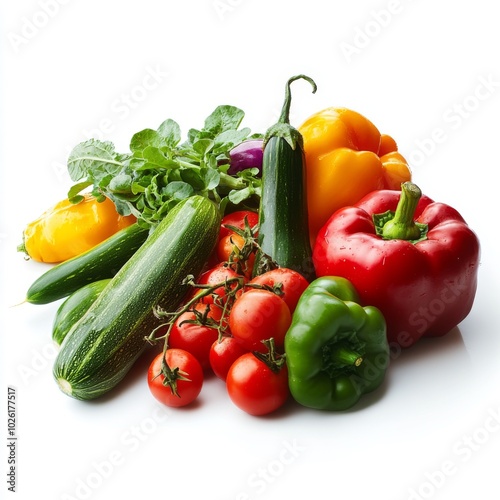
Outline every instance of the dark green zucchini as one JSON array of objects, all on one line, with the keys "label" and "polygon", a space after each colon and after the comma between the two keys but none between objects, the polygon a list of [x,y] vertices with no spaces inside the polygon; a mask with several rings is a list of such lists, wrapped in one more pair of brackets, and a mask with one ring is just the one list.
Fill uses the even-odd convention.
[{"label": "dark green zucchini", "polygon": [[257,255],[254,267],[254,276],[269,270],[269,266],[276,266],[293,269],[302,274],[309,282],[315,278],[309,234],[304,161],[303,142],[301,134],[289,124],[289,115],[291,100],[290,83],[298,79],[306,79],[316,92],[316,85],[311,79],[301,74],[289,79],[286,88],[285,100],[279,121],[266,132],[264,139],[264,147],[262,171],[262,192],[259,211],[259,230],[258,241],[260,249]]},{"label": "dark green zucchini", "polygon": [[26,301],[35,304],[46,304],[68,296],[86,284],[103,279],[112,278],[146,240],[148,236],[148,230],[136,224],[132,224],[116,233],[98,245],[80,255],[56,265],[52,267],[33,282],[27,292]]},{"label": "dark green zucchini", "polygon": [[195,195],[177,204],[158,225],[148,239],[111,280],[87,311],[68,333],[55,360],[53,373],[62,391],[75,398],[86,400],[96,398],[106,393],[118,384],[149,344],[144,338],[160,323],[152,311],[156,305],[170,312],[177,309],[190,287],[182,281],[190,274],[197,276],[202,270],[216,243],[220,227],[220,217],[218,209],[214,203],[205,197]]},{"label": "dark green zucchini", "polygon": [[60,345],[73,325],[78,321],[95,301],[111,279],[104,279],[85,285],[68,296],[59,307],[54,318],[52,333],[52,338],[57,345]]}]

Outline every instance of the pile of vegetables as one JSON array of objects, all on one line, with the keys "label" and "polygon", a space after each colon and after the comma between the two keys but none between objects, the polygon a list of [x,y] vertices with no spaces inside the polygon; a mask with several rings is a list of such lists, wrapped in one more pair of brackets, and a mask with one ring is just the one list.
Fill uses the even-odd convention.
[{"label": "pile of vegetables", "polygon": [[348,409],[383,383],[394,349],[408,348],[421,338],[447,334],[469,314],[475,298],[480,252],[479,240],[455,208],[431,200],[412,182],[410,169],[391,136],[383,134],[359,112],[333,107],[314,114],[297,129],[289,123],[292,82],[305,79],[316,92],[316,82],[303,74],[288,80],[280,120],[262,135],[240,127],[244,113],[233,106],[219,106],[206,120],[202,129],[190,129],[183,143],[178,124],[169,118],[155,130],[149,128],[132,136],[129,153],[117,153],[112,143],[90,140],[76,146],[69,156],[68,169],[73,182],[68,197],[26,228],[20,249],[36,260],[56,263],[29,286],[26,301],[36,305],[63,299],[54,318],[52,338],[61,347],[52,371],[61,391],[75,398],[89,401],[114,389],[145,350],[154,350],[146,381],[153,396],[164,404],[175,407],[188,405],[200,395],[205,377],[211,373],[226,384],[228,396],[237,407],[252,415],[269,414],[290,401],[313,409],[335,411]]}]

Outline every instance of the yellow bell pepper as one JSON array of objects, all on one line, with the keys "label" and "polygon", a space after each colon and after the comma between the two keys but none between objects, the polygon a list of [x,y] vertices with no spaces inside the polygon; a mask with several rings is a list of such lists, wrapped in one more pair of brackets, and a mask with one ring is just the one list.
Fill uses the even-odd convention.
[{"label": "yellow bell pepper", "polygon": [[61,201],[46,211],[42,215],[27,226],[23,235],[23,243],[18,249],[23,251],[32,259],[40,262],[55,263],[64,261],[83,253],[114,234],[121,229],[128,226],[136,221],[135,216],[122,216],[117,213],[114,203],[107,198],[102,202],[98,202],[95,197],[88,194],[79,204],[73,204],[67,198]]},{"label": "yellow bell pepper", "polygon": [[303,138],[304,144],[310,236],[313,243],[319,230],[337,209],[356,203],[365,195],[372,191],[380,189],[400,189],[401,183],[411,180],[411,171],[404,157],[398,152],[396,143],[392,137],[381,133],[372,122],[357,112],[343,108],[327,108],[309,117],[298,129]]}]

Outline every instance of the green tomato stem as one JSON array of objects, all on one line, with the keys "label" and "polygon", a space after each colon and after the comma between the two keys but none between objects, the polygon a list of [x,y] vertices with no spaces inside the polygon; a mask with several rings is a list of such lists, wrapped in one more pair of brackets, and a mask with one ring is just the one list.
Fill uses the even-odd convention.
[{"label": "green tomato stem", "polygon": [[274,338],[270,338],[262,341],[267,348],[268,351],[266,353],[262,353],[258,351],[253,351],[253,355],[261,361],[268,366],[269,369],[275,373],[278,373],[285,364],[285,354],[280,354],[276,352]]}]

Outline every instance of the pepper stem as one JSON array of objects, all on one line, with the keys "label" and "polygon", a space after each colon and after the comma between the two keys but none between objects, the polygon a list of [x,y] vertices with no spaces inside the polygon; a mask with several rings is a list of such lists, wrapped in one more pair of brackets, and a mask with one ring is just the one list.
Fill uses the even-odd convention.
[{"label": "pepper stem", "polygon": [[347,348],[343,346],[339,346],[331,351],[331,360],[335,363],[337,363],[348,366],[352,366],[359,367],[363,361],[361,354],[353,350]]},{"label": "pepper stem", "polygon": [[400,198],[393,218],[384,225],[382,231],[382,238],[387,239],[414,240],[418,240],[421,235],[421,230],[414,220],[414,215],[419,201],[422,194],[420,188],[416,185],[409,181],[402,184]]}]

